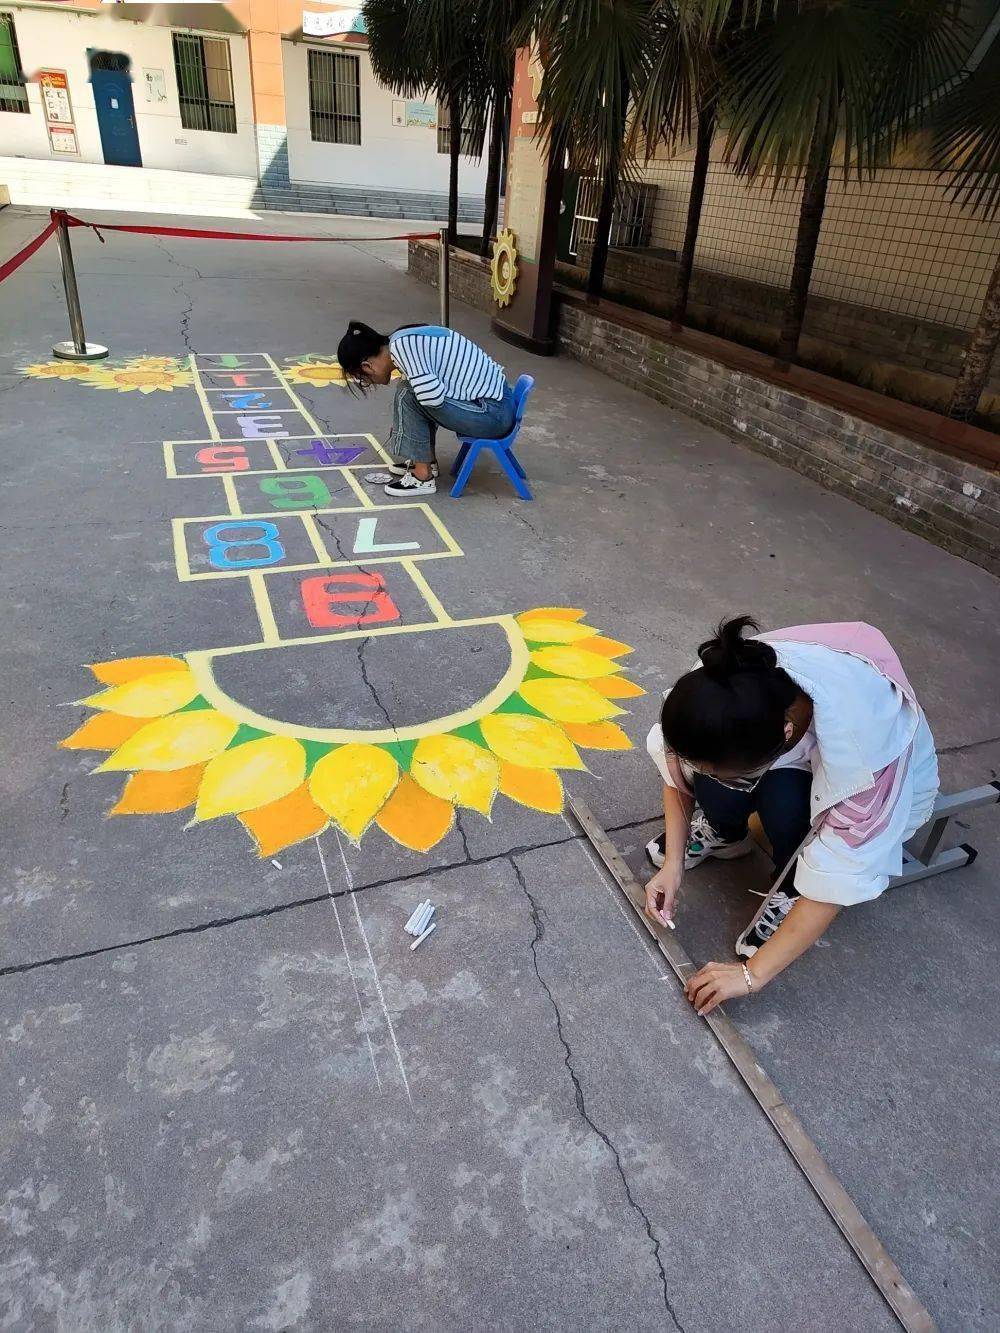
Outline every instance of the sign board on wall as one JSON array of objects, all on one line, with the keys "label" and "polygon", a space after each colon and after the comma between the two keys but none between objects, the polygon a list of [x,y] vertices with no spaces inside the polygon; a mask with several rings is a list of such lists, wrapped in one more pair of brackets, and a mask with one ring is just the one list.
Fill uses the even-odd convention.
[{"label": "sign board on wall", "polygon": [[436,128],[438,123],[438,110],[436,104],[417,101],[409,101],[395,98],[392,103],[392,122],[395,127],[409,127],[413,126],[431,128]]},{"label": "sign board on wall", "polygon": [[143,82],[145,89],[146,101],[155,104],[165,103],[167,99],[164,70],[154,68],[143,68],[142,73]]},{"label": "sign board on wall", "polygon": [[75,155],[79,153],[66,71],[51,69],[39,70],[38,79],[41,91],[43,109],[52,153]]},{"label": "sign board on wall", "polygon": [[303,11],[302,26],[303,34],[309,36],[326,36],[350,33],[366,33],[365,19],[360,10],[355,9],[341,12],[323,14],[310,11]]}]

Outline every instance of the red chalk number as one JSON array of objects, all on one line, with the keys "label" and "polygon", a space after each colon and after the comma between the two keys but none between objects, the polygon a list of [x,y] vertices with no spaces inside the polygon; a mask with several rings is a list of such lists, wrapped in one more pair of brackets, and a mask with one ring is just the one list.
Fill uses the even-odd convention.
[{"label": "red chalk number", "polygon": [[[394,621],[400,619],[400,611],[386,590],[382,577],[377,573],[351,572],[321,575],[302,579],[300,590],[304,609],[310,625],[317,628],[342,628],[359,625],[370,625]],[[334,610],[335,605],[358,605],[358,611],[352,614]]]},{"label": "red chalk number", "polygon": [[243,445],[207,446],[196,453],[196,459],[205,473],[229,473],[250,470],[250,461]]}]

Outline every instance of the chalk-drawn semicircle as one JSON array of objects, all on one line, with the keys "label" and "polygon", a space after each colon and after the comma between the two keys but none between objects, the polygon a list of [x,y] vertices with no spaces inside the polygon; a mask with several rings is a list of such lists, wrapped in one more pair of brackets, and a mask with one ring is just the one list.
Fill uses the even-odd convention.
[{"label": "chalk-drawn semicircle", "polygon": [[[494,711],[521,685],[530,662],[528,645],[513,615],[501,615],[460,620],[438,624],[363,631],[345,635],[330,635],[220,649],[188,652],[186,658],[203,697],[215,709],[234,720],[272,734],[293,736],[298,739],[333,744],[361,743],[376,744],[415,740],[448,732],[477,721]],[[497,624],[505,633],[510,649],[510,661],[503,676],[489,693],[469,707],[450,715],[395,729],[357,729],[305,726],[264,715],[242,704],[221,689],[214,676],[213,659],[238,653],[275,651],[291,644],[311,645],[393,633],[428,632]]]}]

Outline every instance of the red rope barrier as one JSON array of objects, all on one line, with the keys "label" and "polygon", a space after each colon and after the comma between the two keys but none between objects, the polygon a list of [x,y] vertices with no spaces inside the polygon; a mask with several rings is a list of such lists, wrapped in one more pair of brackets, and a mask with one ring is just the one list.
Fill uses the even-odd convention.
[{"label": "red rope barrier", "polygon": [[102,231],[124,232],[128,233],[228,240],[306,243],[331,242],[395,241],[438,238],[437,232],[399,234],[388,236],[331,236],[268,234],[187,228],[122,224],[95,224],[66,213],[65,218],[68,227],[84,227],[94,230],[99,238]]},{"label": "red rope barrier", "polygon": [[14,272],[32,256],[56,230],[57,224],[53,219],[42,232],[8,260],[0,266],[0,283]]}]

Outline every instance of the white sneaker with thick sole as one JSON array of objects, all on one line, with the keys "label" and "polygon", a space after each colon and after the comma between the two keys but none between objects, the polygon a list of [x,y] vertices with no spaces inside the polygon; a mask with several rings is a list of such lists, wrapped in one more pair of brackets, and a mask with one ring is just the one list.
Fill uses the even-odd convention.
[{"label": "white sneaker with thick sole", "polygon": [[393,498],[411,498],[423,495],[435,494],[437,489],[436,482],[433,477],[424,481],[419,480],[413,472],[407,471],[395,480],[385,485],[383,489],[386,495]]},{"label": "white sneaker with thick sole", "polygon": [[[725,860],[738,858],[751,853],[754,841],[748,836],[735,842],[724,839],[711,827],[701,809],[696,807],[692,820],[688,842],[685,854],[684,869],[690,870],[709,857]],[[662,868],[665,860],[665,833],[646,844],[647,855],[655,868]]]},{"label": "white sneaker with thick sole", "polygon": [[[412,461],[393,456],[387,466],[386,470],[393,477],[400,477],[412,469]],[[439,475],[439,464],[434,460],[431,465],[432,477],[436,479]]]},{"label": "white sneaker with thick sole", "polygon": [[772,891],[766,898],[748,925],[736,940],[735,949],[737,956],[744,958],[752,958],[761,946],[773,936],[799,897],[797,893],[789,895],[779,888]]}]

